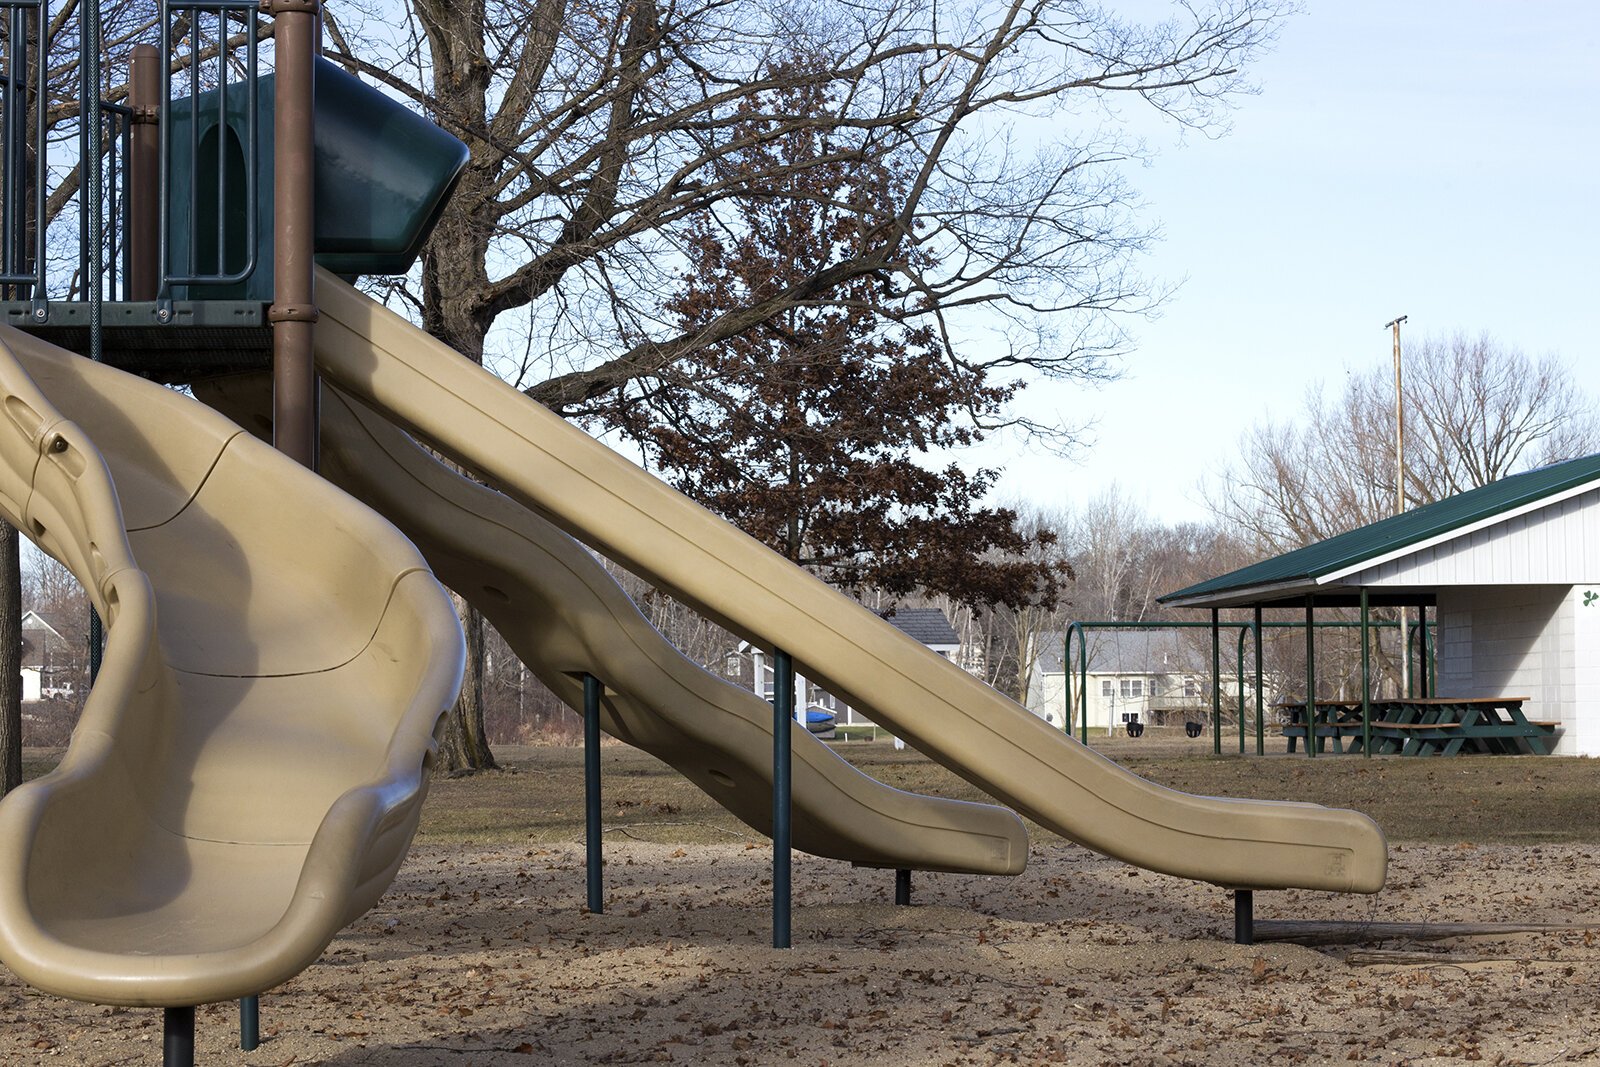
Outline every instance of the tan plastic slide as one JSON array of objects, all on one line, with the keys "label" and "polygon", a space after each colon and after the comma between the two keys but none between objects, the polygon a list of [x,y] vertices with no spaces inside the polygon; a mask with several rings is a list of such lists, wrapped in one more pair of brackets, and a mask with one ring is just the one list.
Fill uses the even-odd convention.
[{"label": "tan plastic slide", "polygon": [[1156,786],[1106,760],[890,626],[871,612],[796,567],[324,270],[318,274],[318,364],[324,375],[572,535],[660,585],[733,631],[767,647],[787,649],[807,674],[981,789],[1073,841],[1145,868],[1235,888],[1377,892],[1384,883],[1388,853],[1382,831],[1366,815],[1312,805],[1198,797]]},{"label": "tan plastic slide", "polygon": [[[602,729],[664,760],[759,833],[771,833],[772,708],[763,698],[701,670],[656,631],[595,557],[570,537],[519,504],[446,468],[373,410],[328,385],[323,386],[321,474],[391,519],[420,548],[440,580],[477,604],[531,671],[575,709],[582,706],[582,673],[603,680]],[[867,866],[988,874],[1016,874],[1026,865],[1028,844],[1024,823],[1007,808],[904,793],[864,775],[795,723],[791,729],[794,846],[804,851]],[[195,395],[262,434],[270,428],[270,381],[259,377],[198,384]]]},{"label": "tan plastic slide", "polygon": [[187,397],[0,327],[0,513],[76,574],[107,625],[104,663],[60,766],[0,802],[0,959],[22,979],[49,993],[112,1005],[182,1007],[262,992],[314,961],[340,928],[372,905],[392,880],[415,830],[435,748],[434,729],[459,688],[464,652],[450,601],[408,541],[372,511]]}]

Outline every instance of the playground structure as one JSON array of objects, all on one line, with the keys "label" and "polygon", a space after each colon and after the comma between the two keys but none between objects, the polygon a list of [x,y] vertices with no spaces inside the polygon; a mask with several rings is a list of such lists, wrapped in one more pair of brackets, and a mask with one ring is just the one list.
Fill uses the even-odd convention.
[{"label": "playground structure", "polygon": [[[387,887],[407,849],[425,788],[434,729],[460,678],[462,646],[434,574],[495,620],[536,674],[586,717],[593,757],[599,727],[662,756],[750,825],[773,836],[774,945],[789,945],[789,847],[897,871],[897,897],[908,896],[910,869],[1016,874],[1027,862],[1026,830],[1012,810],[901,794],[857,773],[793,722],[793,663],[935,760],[1060,835],[1132,864],[1233,889],[1246,934],[1251,890],[1289,888],[1376,893],[1388,862],[1383,833],[1364,815],[1314,806],[1195,797],[1153,785],[1098,756],[668,487],[312,262],[323,254],[345,275],[409,268],[467,157],[458,142],[314,56],[315,5],[277,0],[273,82],[256,77],[254,2],[164,3],[162,44],[184,11],[195,57],[204,13],[224,40],[239,23],[248,76],[241,86],[192,76],[178,99],[162,52],[144,48],[127,109],[102,109],[94,8],[84,8],[85,160],[101,160],[107,114],[120,147],[84,174],[80,301],[51,300],[42,210],[47,154],[24,152],[27,19],[48,17],[42,4],[10,4],[2,284],[13,298],[0,312],[33,332],[0,334],[0,381],[9,422],[0,427],[0,511],[79,577],[108,626],[105,663],[63,764],[0,804],[0,960],[40,989],[83,1000],[164,1008],[166,1062],[193,1062],[193,1005],[258,994],[301,970]],[[578,542],[600,550],[774,655],[780,667],[775,707],[704,674],[660,640]],[[206,406],[100,362],[187,384],[283,452],[276,456]],[[598,765],[591,761],[590,906],[599,909]],[[413,437],[480,474],[498,493],[470,484],[422,453]],[[380,169],[375,150],[411,144],[432,146]],[[378,130],[374,150],[342,142]]]}]

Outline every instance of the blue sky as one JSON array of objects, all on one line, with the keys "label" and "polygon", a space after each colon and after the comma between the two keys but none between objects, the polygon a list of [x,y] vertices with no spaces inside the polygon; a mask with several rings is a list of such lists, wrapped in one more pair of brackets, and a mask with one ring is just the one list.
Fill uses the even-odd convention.
[{"label": "blue sky", "polygon": [[1312,0],[1285,25],[1277,48],[1253,71],[1261,93],[1240,101],[1228,136],[1215,140],[1158,131],[1149,138],[1155,160],[1129,175],[1165,236],[1140,265],[1147,276],[1181,285],[1156,321],[1133,323],[1136,347],[1123,364],[1124,380],[1101,388],[1035,387],[1025,404],[1035,416],[1097,420],[1090,447],[1073,460],[1022,452],[1015,441],[995,441],[974,458],[1007,470],[997,494],[1070,507],[1116,483],[1165,522],[1206,517],[1197,483],[1227,457],[1245,427],[1265,417],[1292,416],[1315,379],[1339,388],[1348,369],[1391,364],[1388,320],[1407,314],[1406,336],[1485,331],[1534,355],[1559,354],[1600,403],[1600,266],[1600,4],[1573,2],[1393,2]]}]

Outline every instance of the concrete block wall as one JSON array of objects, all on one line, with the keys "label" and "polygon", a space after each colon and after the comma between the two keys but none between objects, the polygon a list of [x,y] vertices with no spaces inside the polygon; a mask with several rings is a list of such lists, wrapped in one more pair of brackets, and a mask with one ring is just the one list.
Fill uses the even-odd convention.
[{"label": "concrete block wall", "polygon": [[[1585,686],[1600,686],[1600,595],[1586,613],[1581,612],[1581,586],[1484,586],[1442,588],[1438,597],[1439,695],[1449,697],[1526,696],[1530,701],[1524,708],[1530,719],[1561,722],[1562,732],[1555,751],[1559,754],[1600,754],[1600,721],[1592,716],[1600,701],[1582,699]],[[1585,679],[1584,659],[1592,660],[1592,678]]]}]

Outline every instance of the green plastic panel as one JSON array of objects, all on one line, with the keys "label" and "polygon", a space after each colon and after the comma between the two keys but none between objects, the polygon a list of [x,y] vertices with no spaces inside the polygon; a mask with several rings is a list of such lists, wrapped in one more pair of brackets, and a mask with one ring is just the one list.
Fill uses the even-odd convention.
[{"label": "green plastic panel", "polygon": [[[342,275],[405,273],[413,265],[469,159],[463,142],[327,60],[316,62],[315,148],[316,244],[318,264]],[[224,123],[215,91],[199,95],[197,108],[189,99],[174,101],[170,111],[170,169],[169,276],[235,273],[249,262],[245,187],[250,161],[246,89],[241,83],[226,89]],[[258,145],[253,157],[256,182],[256,259],[249,277],[239,283],[175,288],[175,298],[272,300],[275,75],[260,78],[256,104]],[[225,159],[218,166],[219,144]]]}]

